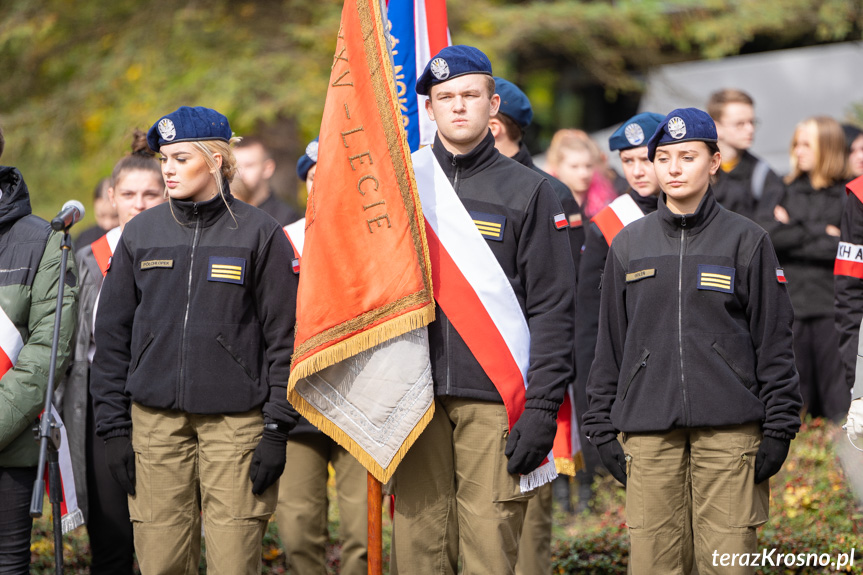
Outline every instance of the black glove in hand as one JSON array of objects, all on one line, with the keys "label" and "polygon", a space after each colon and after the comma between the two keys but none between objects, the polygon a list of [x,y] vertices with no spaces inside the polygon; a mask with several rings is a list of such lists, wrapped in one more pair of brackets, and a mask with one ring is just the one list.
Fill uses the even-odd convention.
[{"label": "black glove in hand", "polygon": [[788,454],[790,444],[790,440],[786,439],[780,439],[769,436],[764,436],[762,440],[755,459],[754,478],[755,484],[759,484],[776,474],[781,468]]},{"label": "black glove in hand", "polygon": [[287,434],[265,428],[261,439],[253,454],[250,470],[250,479],[252,483],[252,493],[259,495],[276,482],[284,471],[286,460],[286,446],[288,438]]},{"label": "black glove in hand", "polygon": [[509,459],[507,466],[507,471],[512,474],[527,474],[537,469],[544,459],[551,451],[557,428],[557,417],[556,412],[539,408],[526,408],[510,431],[505,448],[505,454]]},{"label": "black glove in hand", "polygon": [[603,464],[613,477],[619,481],[625,487],[627,483],[626,466],[625,455],[622,446],[616,438],[596,446]]},{"label": "black glove in hand", "polygon": [[129,436],[118,436],[105,439],[105,454],[107,465],[112,476],[127,494],[134,496],[135,492],[136,475],[135,470],[135,456]]}]

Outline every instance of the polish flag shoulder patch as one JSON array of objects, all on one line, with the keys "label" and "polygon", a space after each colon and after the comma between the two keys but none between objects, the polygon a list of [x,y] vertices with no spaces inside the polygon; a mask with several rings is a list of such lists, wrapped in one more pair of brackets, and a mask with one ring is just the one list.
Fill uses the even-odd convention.
[{"label": "polish flag shoulder patch", "polygon": [[576,213],[569,216],[569,226],[572,228],[577,228],[582,227],[583,223],[582,214],[580,213]]},{"label": "polish flag shoulder patch", "polygon": [[293,258],[292,261],[292,270],[294,274],[299,274],[300,268],[300,260],[297,258]]},{"label": "polish flag shoulder patch", "polygon": [[787,282],[783,268],[776,268],[776,277],[778,282],[784,284],[788,283]]},{"label": "polish flag shoulder patch", "polygon": [[555,215],[553,219],[554,227],[558,230],[564,229],[570,227],[566,217],[565,213],[560,213]]}]

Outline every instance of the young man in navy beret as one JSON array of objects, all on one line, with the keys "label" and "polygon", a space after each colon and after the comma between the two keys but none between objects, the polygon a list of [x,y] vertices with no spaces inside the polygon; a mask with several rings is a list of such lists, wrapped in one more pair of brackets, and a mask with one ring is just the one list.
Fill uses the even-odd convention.
[{"label": "young man in navy beret", "polygon": [[714,122],[705,112],[692,108],[674,110],[662,122],[648,142],[648,154],[663,192],[656,211],[624,227],[613,240],[603,274],[597,346],[587,385],[589,404],[583,427],[610,473],[626,486],[626,520],[630,537],[630,566],[632,575],[690,573],[694,562],[699,573],[752,573],[754,568],[719,569],[718,557],[750,557],[757,549],[756,528],[768,520],[769,478],[780,470],[799,426],[801,401],[792,343],[793,312],[784,277],[767,233],[751,220],[718,206],[709,184],[721,161]]},{"label": "young man in navy beret", "polygon": [[456,236],[479,247],[490,267],[480,270],[479,277],[502,276],[511,296],[506,304],[515,307],[514,323],[523,323],[529,329],[529,361],[517,382],[523,398],[523,411],[505,408],[501,390],[513,390],[481,366],[482,348],[507,331],[498,324],[478,336],[456,325],[456,311],[437,296],[436,320],[428,327],[435,398],[435,416],[397,469],[393,482],[395,502],[394,544],[391,573],[431,574],[458,572],[460,556],[463,574],[513,574],[525,512],[532,487],[554,478],[553,468],[544,476],[556,429],[556,418],[566,384],[572,379],[573,295],[573,266],[563,210],[547,179],[497,152],[488,120],[498,112],[501,98],[495,94],[490,61],[480,50],[466,46],[450,46],[433,57],[417,83],[417,93],[430,96],[425,109],[438,127],[433,149],[415,152],[415,167],[420,154],[442,177],[432,184],[436,191],[444,188],[448,199],[457,196],[454,209],[466,212]]}]

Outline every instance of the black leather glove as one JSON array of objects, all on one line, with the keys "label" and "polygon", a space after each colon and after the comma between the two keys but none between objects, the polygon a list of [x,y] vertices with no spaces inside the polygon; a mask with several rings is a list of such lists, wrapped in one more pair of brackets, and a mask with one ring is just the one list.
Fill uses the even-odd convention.
[{"label": "black leather glove", "polygon": [[754,477],[754,483],[759,484],[776,474],[781,468],[788,454],[790,443],[790,439],[780,439],[770,436],[764,436],[759,447],[755,460]]},{"label": "black leather glove", "polygon": [[250,479],[252,483],[252,493],[259,495],[276,482],[284,471],[286,460],[286,446],[288,438],[287,434],[271,429],[265,429],[261,439],[253,454],[250,470]]},{"label": "black leather glove", "polygon": [[537,469],[544,459],[551,451],[557,427],[557,413],[548,409],[534,408],[526,408],[510,431],[505,448],[505,454],[509,459],[507,466],[507,471],[512,474],[527,474]]},{"label": "black leather glove", "polygon": [[112,476],[127,494],[134,496],[135,492],[136,475],[135,468],[135,455],[133,450],[130,437],[123,435],[109,438],[105,440],[105,454],[107,465]]},{"label": "black leather glove", "polygon": [[625,454],[619,440],[615,438],[611,440],[596,446],[603,464],[613,477],[619,481],[625,487],[627,483],[626,466]]}]

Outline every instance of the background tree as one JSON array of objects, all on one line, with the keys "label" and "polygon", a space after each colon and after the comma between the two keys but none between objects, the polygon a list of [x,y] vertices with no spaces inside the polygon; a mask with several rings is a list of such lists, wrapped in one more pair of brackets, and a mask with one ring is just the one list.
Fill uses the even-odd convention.
[{"label": "background tree", "polygon": [[[260,133],[275,152],[280,166],[276,181],[280,194],[302,206],[292,166],[308,141],[317,135],[342,4],[341,0],[220,0],[176,2],[165,0],[98,0],[78,3],[67,0],[4,0],[0,6],[0,119],[8,140],[3,162],[21,167],[32,191],[35,212],[47,217],[70,196],[89,202],[90,190],[127,149],[133,128],[147,129],[158,116],[182,105],[207,105],[227,114],[237,135]],[[563,125],[597,129],[623,119],[636,109],[644,73],[658,64],[862,38],[863,6],[858,0],[580,0],[534,1],[475,0],[448,3],[453,42],[476,45],[490,54],[497,72],[524,86],[535,107],[537,128],[530,137],[541,147],[556,127]]]}]

